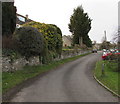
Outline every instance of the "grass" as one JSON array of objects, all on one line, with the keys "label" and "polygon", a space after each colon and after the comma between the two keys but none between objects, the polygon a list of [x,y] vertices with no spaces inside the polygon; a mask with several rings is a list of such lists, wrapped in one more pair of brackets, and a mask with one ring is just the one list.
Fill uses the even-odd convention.
[{"label": "grass", "polygon": [[59,61],[55,61],[50,63],[51,64],[46,65],[30,66],[26,66],[21,70],[16,71],[11,73],[12,72],[3,72],[2,75],[2,92],[3,94],[15,86],[30,78],[34,77],[40,74],[48,71],[52,69],[54,69],[59,66],[63,64],[77,59],[83,56],[90,54],[91,53],[86,53],[88,54],[85,54],[77,56],[71,57],[72,58],[63,59]]},{"label": "grass", "polygon": [[[113,91],[120,95],[120,92],[118,86],[119,86],[118,83],[119,79],[118,81],[118,77],[120,74],[120,72],[116,71],[118,70],[118,64],[113,62],[105,61],[99,61],[98,63],[97,61],[96,67],[94,71],[96,78],[100,81],[106,86],[112,90]],[[102,75],[102,70],[101,72],[102,68],[102,64],[105,63],[104,70],[104,75]]]}]

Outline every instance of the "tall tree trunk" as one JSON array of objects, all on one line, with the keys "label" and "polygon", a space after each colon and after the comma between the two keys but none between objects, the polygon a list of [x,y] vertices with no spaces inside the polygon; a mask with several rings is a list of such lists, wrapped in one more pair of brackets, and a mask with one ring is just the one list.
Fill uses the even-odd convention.
[{"label": "tall tree trunk", "polygon": [[83,38],[81,37],[79,37],[79,42],[80,46],[83,46]]}]

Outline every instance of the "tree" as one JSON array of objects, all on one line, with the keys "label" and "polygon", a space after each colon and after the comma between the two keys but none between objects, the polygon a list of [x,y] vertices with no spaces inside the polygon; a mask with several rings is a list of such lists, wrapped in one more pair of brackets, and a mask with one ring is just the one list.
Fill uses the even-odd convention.
[{"label": "tree", "polygon": [[12,35],[16,27],[16,7],[14,6],[14,2],[2,2],[2,35],[5,36],[3,35],[8,36]]},{"label": "tree", "polygon": [[42,53],[44,47],[43,36],[38,30],[38,29],[31,27],[20,27],[22,28],[18,28],[15,32],[13,36],[13,38],[15,41],[17,51],[22,55],[26,57],[26,59],[27,59],[32,56],[40,56]]},{"label": "tree", "polygon": [[101,49],[105,49],[109,50],[112,46],[112,44],[108,41],[103,41],[100,47]]},{"label": "tree", "polygon": [[113,37],[111,41],[115,43],[118,43],[120,40],[120,32],[119,34],[120,30],[120,27],[118,27],[117,29],[116,27],[114,34],[113,32]]},{"label": "tree", "polygon": [[88,35],[86,35],[83,39],[83,43],[88,47],[92,47],[92,42]]},{"label": "tree", "polygon": [[[75,10],[74,8],[74,12],[72,16],[71,14],[70,20],[70,24],[68,24],[70,31],[73,35],[73,44],[79,44],[84,40],[84,42],[86,45],[89,45],[85,43],[88,43],[86,42],[85,41],[88,41],[89,39],[89,43],[91,41],[89,37],[88,39],[88,35],[87,37],[89,30],[90,32],[91,26],[91,21],[92,21],[89,17],[87,13],[84,13],[84,11],[82,7],[83,6],[81,6],[77,7]],[[85,40],[86,39],[88,40]]]}]

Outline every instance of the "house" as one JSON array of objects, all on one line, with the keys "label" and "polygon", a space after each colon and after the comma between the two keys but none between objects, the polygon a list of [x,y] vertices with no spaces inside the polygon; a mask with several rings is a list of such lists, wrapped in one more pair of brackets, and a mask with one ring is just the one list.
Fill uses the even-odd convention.
[{"label": "house", "polygon": [[63,41],[63,47],[71,46],[72,42],[72,38],[69,34],[68,36],[65,35],[62,37]]},{"label": "house", "polygon": [[101,45],[101,43],[97,43],[93,45],[93,49],[95,49],[99,50]]},{"label": "house", "polygon": [[16,23],[16,28],[22,27],[20,26],[24,24],[25,24],[25,23],[33,21],[34,20],[29,19],[28,16],[29,15],[24,16],[17,13],[16,16],[17,14]]}]

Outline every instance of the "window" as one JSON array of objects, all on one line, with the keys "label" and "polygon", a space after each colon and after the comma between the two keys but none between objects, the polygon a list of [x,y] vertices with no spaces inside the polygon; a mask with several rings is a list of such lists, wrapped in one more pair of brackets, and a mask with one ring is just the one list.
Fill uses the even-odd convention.
[{"label": "window", "polygon": [[17,17],[20,21],[25,22],[25,18],[20,16],[17,16]]}]

